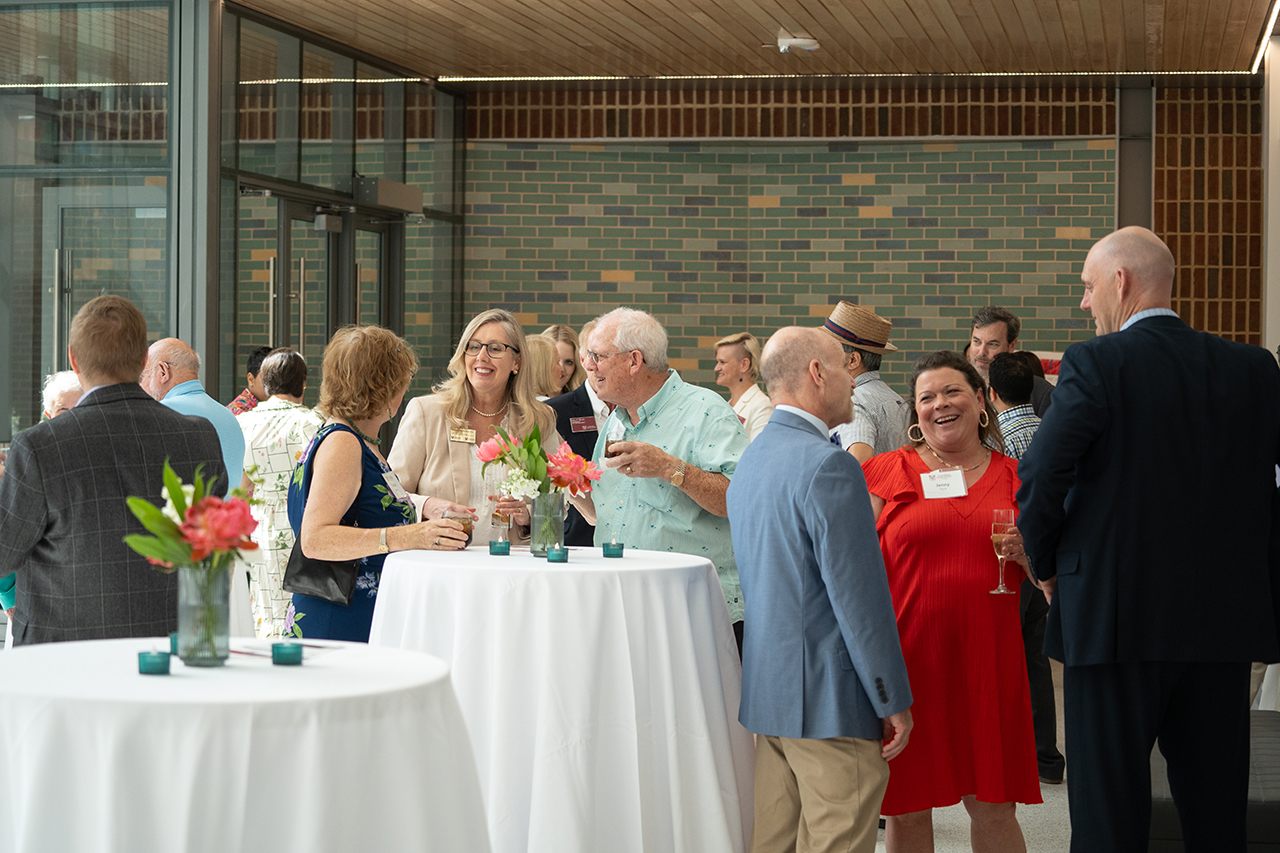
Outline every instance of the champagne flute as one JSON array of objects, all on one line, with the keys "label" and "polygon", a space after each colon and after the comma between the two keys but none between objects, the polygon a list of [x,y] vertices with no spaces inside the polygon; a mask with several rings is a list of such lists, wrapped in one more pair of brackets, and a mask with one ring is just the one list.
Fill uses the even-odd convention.
[{"label": "champagne flute", "polygon": [[993,518],[991,540],[998,561],[999,571],[999,580],[997,588],[990,590],[990,594],[1015,594],[1020,590],[1008,588],[1005,583],[1005,565],[1006,557],[1003,552],[1009,536],[1018,532],[1014,523],[1014,509],[995,509],[993,513]]}]

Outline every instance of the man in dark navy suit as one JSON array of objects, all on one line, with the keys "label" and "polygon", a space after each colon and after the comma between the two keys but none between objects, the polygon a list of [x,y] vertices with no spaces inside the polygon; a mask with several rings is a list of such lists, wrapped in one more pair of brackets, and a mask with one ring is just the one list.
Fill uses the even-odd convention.
[{"label": "man in dark navy suit", "polygon": [[1150,751],[1159,741],[1188,852],[1244,853],[1249,751],[1249,662],[1280,660],[1276,615],[1277,565],[1269,551],[1277,504],[1275,465],[1280,458],[1280,368],[1266,350],[1193,331],[1170,310],[1175,260],[1166,245],[1147,229],[1131,227],[1113,233],[1093,246],[1084,264],[1082,309],[1092,312],[1099,336],[1067,349],[1053,402],[1020,465],[1019,525],[1034,572],[1051,601],[1044,652],[1063,662],[1068,779],[1073,852],[1146,851],[1150,820]]},{"label": "man in dark navy suit", "polygon": [[[598,421],[596,415],[596,405],[607,415],[610,408],[591,393],[590,379],[574,390],[545,401],[557,414],[557,432],[570,446],[573,451],[587,459],[592,458],[598,437]],[[566,512],[565,545],[592,547],[594,543],[594,528],[575,507],[569,506]],[[584,326],[579,338],[579,358],[590,377],[595,364],[588,362],[586,355],[590,334],[597,323],[593,320]]]}]

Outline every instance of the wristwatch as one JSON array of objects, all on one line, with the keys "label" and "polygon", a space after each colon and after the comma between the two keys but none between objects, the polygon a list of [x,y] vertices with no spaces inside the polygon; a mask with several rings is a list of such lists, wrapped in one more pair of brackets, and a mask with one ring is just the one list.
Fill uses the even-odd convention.
[{"label": "wristwatch", "polygon": [[684,473],[687,466],[687,461],[681,460],[676,470],[673,474],[670,481],[673,486],[681,487],[684,481]]},{"label": "wristwatch", "polygon": [[380,528],[379,536],[378,553],[383,554],[389,553],[389,548],[387,542],[387,528]]}]

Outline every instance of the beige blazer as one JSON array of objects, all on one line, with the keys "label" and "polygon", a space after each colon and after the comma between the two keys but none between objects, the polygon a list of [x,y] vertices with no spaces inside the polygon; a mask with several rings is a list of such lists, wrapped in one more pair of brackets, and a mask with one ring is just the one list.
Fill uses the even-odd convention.
[{"label": "beige blazer", "polygon": [[[476,449],[476,444],[449,440],[450,428],[445,405],[437,394],[410,399],[387,461],[406,490],[410,492],[421,518],[422,507],[428,497],[435,497],[472,507],[470,460]],[[548,453],[555,452],[562,440],[552,429],[542,443]]]}]

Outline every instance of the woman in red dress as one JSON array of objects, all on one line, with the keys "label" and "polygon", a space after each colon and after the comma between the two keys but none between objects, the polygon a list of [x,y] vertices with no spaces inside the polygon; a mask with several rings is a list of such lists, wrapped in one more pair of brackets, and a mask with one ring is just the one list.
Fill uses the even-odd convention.
[{"label": "woman in red dress", "polygon": [[[998,581],[997,558],[992,546],[993,509],[1015,509],[1016,463],[990,447],[1002,445],[980,374],[958,353],[942,351],[925,355],[916,362],[911,380],[913,406],[908,433],[911,443],[897,451],[873,457],[864,465],[914,698],[912,710],[915,723],[909,747],[895,759],[882,808],[886,820],[886,846],[890,853],[933,851],[932,809],[963,802],[970,816],[972,850],[1022,853],[1026,847],[1016,816],[1016,803],[1041,803],[1017,595],[991,594]],[[1010,575],[1025,563],[1020,536],[1013,535],[1002,544]],[[922,475],[947,470],[953,496],[943,497]],[[1005,581],[1016,594],[1020,579],[1013,575]]]}]

